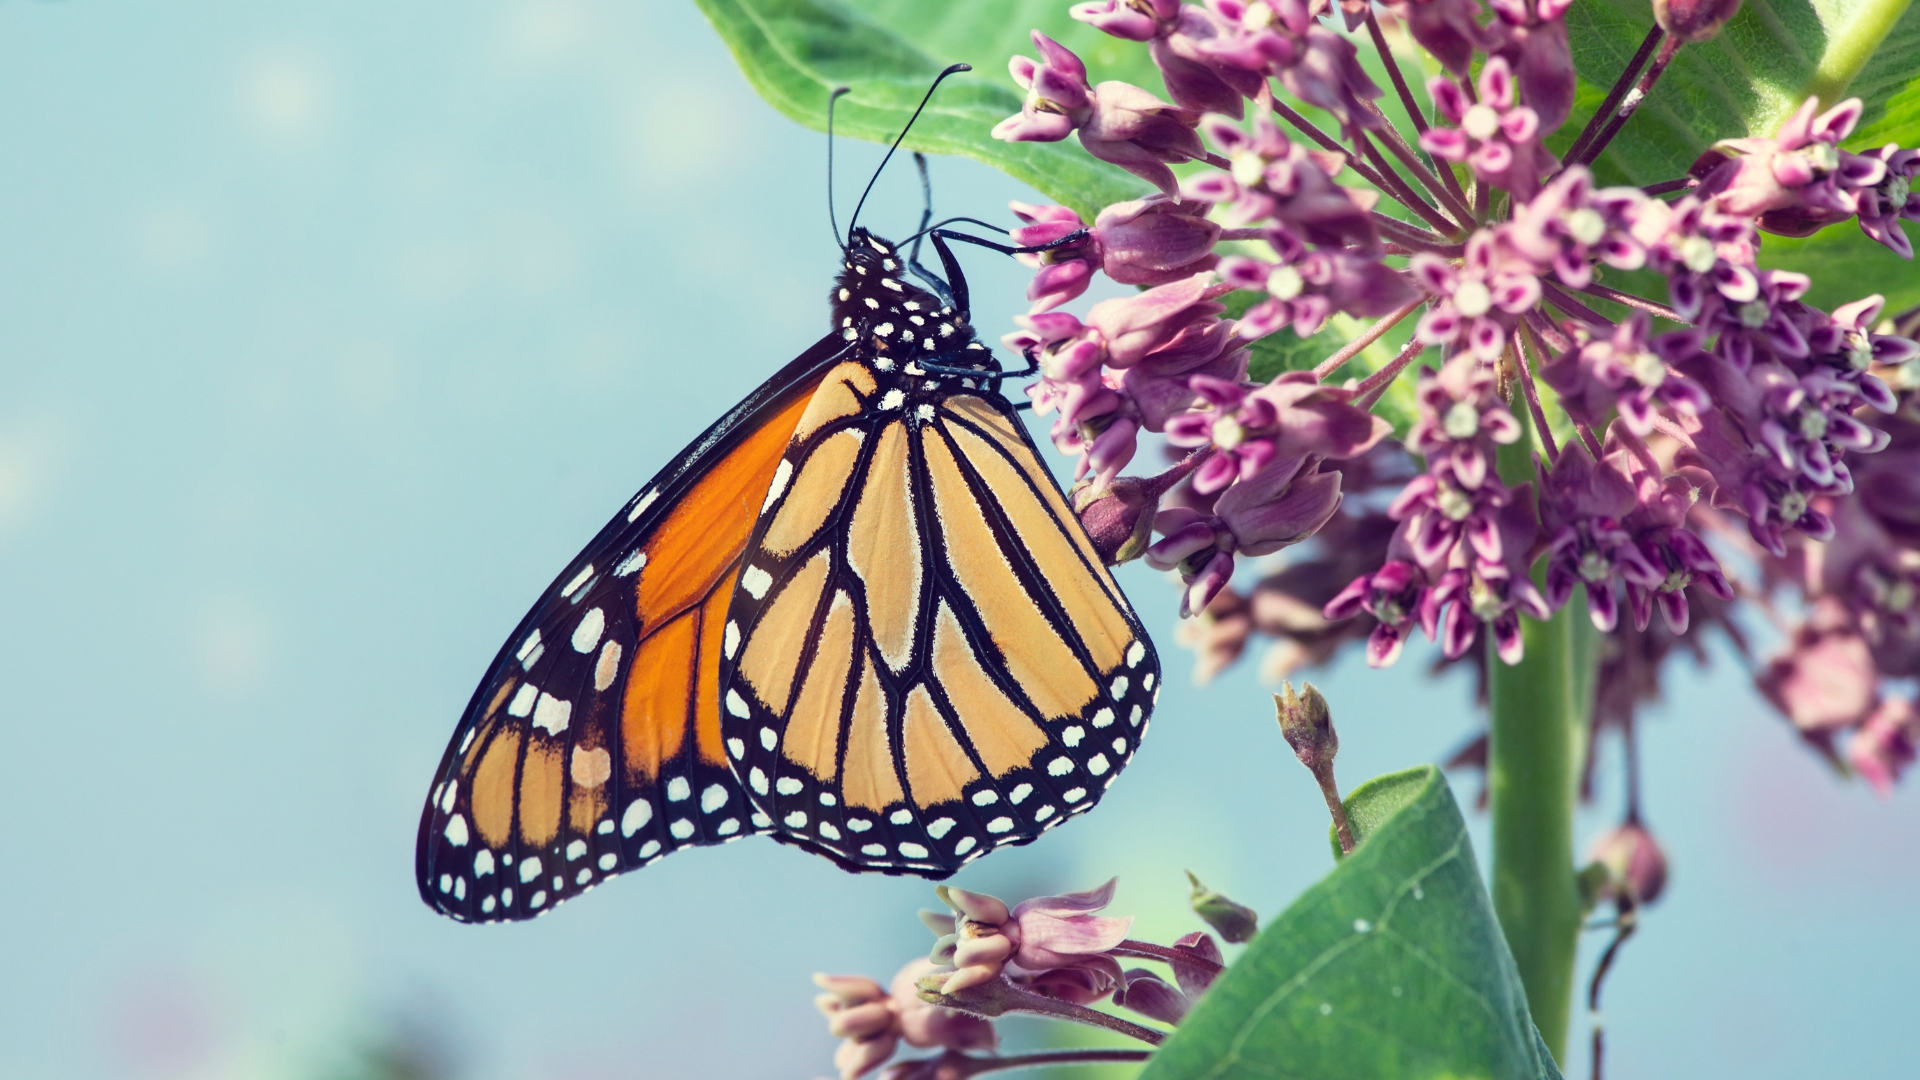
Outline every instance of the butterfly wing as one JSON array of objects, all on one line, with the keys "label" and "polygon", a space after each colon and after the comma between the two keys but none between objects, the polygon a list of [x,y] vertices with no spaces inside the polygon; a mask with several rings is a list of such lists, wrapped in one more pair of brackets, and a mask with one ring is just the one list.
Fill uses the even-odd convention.
[{"label": "butterfly wing", "polygon": [[776,484],[751,540],[725,632],[723,735],[752,801],[773,820],[776,839],[820,853],[847,868],[942,878],[995,847],[1023,843],[1093,805],[1135,751],[1158,690],[1159,662],[1147,637],[1004,398],[969,389],[906,400],[864,365],[849,360],[831,374],[785,456],[794,466]]},{"label": "butterfly wing", "polygon": [[703,434],[645,487],[558,576],[498,654],[472,698],[443,757],[420,823],[416,852],[417,885],[429,907],[464,922],[533,918],[614,874],[637,868],[683,846],[718,843],[767,828],[736,784],[722,748],[719,719],[721,628],[751,531],[815,389],[845,343],[827,337],[774,376]]}]

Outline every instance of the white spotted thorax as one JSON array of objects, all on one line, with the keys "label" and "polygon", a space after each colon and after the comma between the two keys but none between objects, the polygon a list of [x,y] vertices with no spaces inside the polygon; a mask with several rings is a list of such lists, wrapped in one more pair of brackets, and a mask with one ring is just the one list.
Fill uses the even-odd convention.
[{"label": "white spotted thorax", "polygon": [[[937,391],[951,391],[955,384],[970,389],[989,385],[988,379],[999,372],[998,362],[977,337],[962,313],[934,293],[914,283],[905,253],[863,229],[855,228],[831,296],[832,323],[845,342],[852,343],[875,374],[882,391],[882,407],[920,418],[929,395]],[[967,368],[980,371],[981,377],[928,370],[925,364],[941,369]]]}]

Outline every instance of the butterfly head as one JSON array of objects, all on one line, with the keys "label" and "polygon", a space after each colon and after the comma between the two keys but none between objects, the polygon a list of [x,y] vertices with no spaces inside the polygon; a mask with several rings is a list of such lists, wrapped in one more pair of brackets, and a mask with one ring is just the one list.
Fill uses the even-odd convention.
[{"label": "butterfly head", "polygon": [[848,342],[858,342],[881,358],[932,359],[957,353],[974,341],[974,334],[963,314],[954,310],[950,302],[910,281],[904,253],[862,228],[855,228],[843,253],[843,265],[830,300],[834,326]]}]

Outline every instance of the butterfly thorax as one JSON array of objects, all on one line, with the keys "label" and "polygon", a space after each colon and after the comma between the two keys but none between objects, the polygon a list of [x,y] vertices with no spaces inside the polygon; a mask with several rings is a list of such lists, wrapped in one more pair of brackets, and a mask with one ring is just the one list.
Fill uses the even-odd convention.
[{"label": "butterfly thorax", "polygon": [[941,380],[941,376],[926,371],[923,365],[939,368],[975,368],[986,371],[998,368],[990,352],[977,341],[964,313],[955,311],[946,300],[907,280],[906,258],[888,242],[856,228],[830,299],[834,325],[844,339],[854,345],[855,355],[879,372]]}]

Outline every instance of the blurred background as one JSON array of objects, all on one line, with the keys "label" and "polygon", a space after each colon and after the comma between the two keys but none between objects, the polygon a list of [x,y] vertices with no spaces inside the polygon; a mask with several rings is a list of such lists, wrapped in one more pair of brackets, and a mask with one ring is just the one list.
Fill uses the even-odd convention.
[{"label": "blurred background", "polygon": [[[824,861],[760,840],[681,855],[530,924],[469,928],[435,917],[415,898],[411,858],[418,808],[453,722],[503,636],[569,556],[691,436],[822,332],[833,257],[823,193],[824,141],[762,105],[688,0],[338,0],[321,6],[274,0],[13,0],[0,8],[0,662],[7,704],[0,816],[0,1075],[39,1078],[799,1078],[828,1075],[833,1043],[810,1003],[814,970],[890,975],[931,942],[913,912],[935,900],[926,882],[846,876]],[[1911,785],[1883,802],[1804,753],[1715,642],[1713,671],[1669,680],[1669,702],[1645,716],[1646,812],[1673,859],[1673,881],[1608,984],[1614,1076],[1904,1077],[1920,953],[1914,922],[1920,799]],[[1191,930],[1183,868],[1271,916],[1330,867],[1324,806],[1279,739],[1253,657],[1203,691],[1189,686],[1190,655],[1174,645],[1176,590],[1137,563],[1121,576],[1159,642],[1170,677],[1147,748],[1096,814],[967,870],[958,883],[1013,899],[1122,879],[1116,909],[1161,941]],[[1343,733],[1342,782],[1445,757],[1476,728],[1464,680],[1428,681],[1419,647],[1384,675],[1351,656],[1321,678]],[[933,173],[942,210],[992,217],[1029,192],[983,166],[942,159]],[[1022,304],[1025,270],[981,252],[968,257],[978,323],[995,337]],[[919,201],[910,169],[894,169],[866,215],[883,235],[909,232]],[[847,206],[881,150],[845,144],[839,194]],[[1582,843],[1619,814],[1612,795],[1582,816]],[[1601,790],[1618,791],[1618,753],[1608,747]],[[1588,1074],[1583,1035],[1567,1072]]]}]

